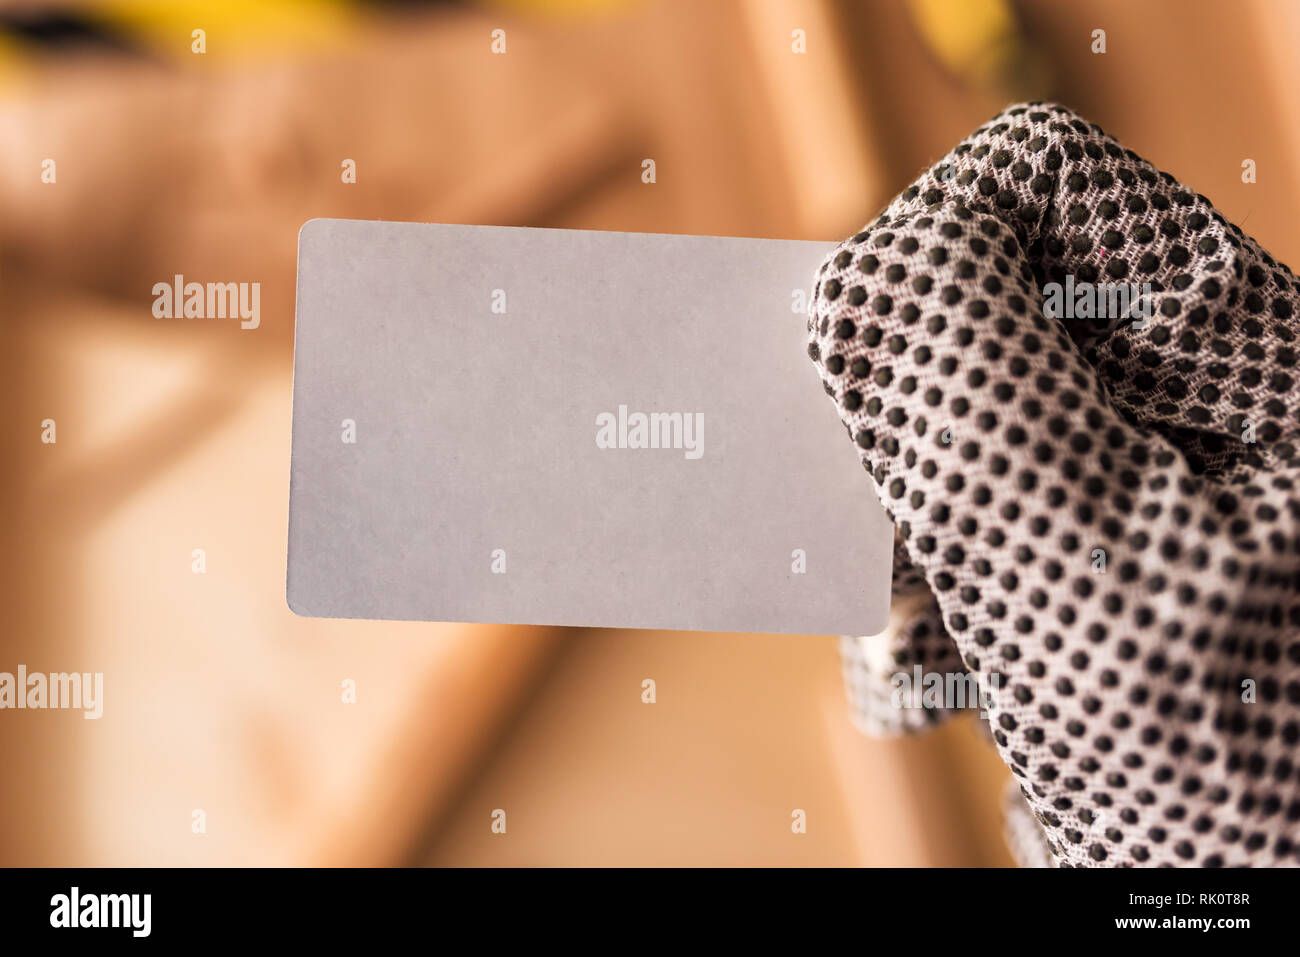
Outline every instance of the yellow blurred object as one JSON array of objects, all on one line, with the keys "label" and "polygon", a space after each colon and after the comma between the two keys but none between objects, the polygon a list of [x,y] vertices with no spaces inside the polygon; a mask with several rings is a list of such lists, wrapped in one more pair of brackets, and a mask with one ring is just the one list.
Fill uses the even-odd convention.
[{"label": "yellow blurred object", "polygon": [[143,38],[152,49],[175,57],[196,55],[194,31],[203,29],[205,36],[205,55],[221,58],[282,46],[286,43],[304,46],[332,45],[345,39],[358,18],[354,5],[340,0],[223,0],[219,4],[207,0],[108,0],[94,7],[94,15],[100,22]]},{"label": "yellow blurred object", "polygon": [[23,45],[10,37],[0,34],[0,88],[4,87],[17,78],[24,64],[25,52]]},{"label": "yellow blurred object", "polygon": [[960,80],[976,87],[1001,87],[1010,95],[1038,93],[1046,75],[1045,65],[1031,51],[1022,34],[1012,7],[1007,0],[908,0],[912,18],[930,49],[946,69]]},{"label": "yellow blurred object", "polygon": [[486,0],[481,5],[490,9],[501,9],[519,13],[559,16],[580,16],[588,14],[608,12],[632,5],[632,0]]}]

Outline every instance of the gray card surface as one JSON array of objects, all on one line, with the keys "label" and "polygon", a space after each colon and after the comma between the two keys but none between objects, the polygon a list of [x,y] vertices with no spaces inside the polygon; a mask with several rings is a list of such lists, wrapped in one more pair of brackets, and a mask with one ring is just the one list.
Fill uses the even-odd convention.
[{"label": "gray card surface", "polygon": [[888,621],[893,530],[806,354],[805,302],[829,243],[525,228],[312,219],[301,229],[299,249],[286,599],[294,612],[304,616],[793,633],[874,633]]}]

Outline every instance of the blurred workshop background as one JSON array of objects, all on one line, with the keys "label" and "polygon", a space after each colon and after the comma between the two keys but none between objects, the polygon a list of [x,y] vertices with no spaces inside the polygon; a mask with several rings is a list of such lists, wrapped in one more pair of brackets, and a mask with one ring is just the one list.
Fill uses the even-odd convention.
[{"label": "blurred workshop background", "polygon": [[[296,233],[302,221],[322,216],[839,240],[966,134],[1014,99],[1059,98],[1204,194],[1284,260],[1299,265],[1300,3],[1284,0],[872,0],[505,0],[477,3],[314,0],[0,0],[0,309],[3,313],[3,616],[0,670],[104,672],[104,718],[87,722],[78,711],[0,711],[0,864],[859,865],[994,865],[1007,864],[999,807],[1008,776],[968,719],[916,740],[868,741],[849,722],[833,638],[302,620],[287,611],[284,590]],[[261,327],[154,319],[152,285],[176,275],[261,283]],[[642,159],[656,160],[656,182],[642,182]],[[1256,161],[1257,183],[1241,182],[1245,158]],[[57,442],[42,442],[45,419],[56,421]]]}]

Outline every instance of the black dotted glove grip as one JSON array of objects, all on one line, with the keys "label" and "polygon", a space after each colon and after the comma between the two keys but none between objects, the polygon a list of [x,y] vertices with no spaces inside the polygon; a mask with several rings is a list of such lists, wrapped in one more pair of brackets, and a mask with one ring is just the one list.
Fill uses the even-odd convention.
[{"label": "black dotted glove grip", "polygon": [[[977,131],[833,253],[819,272],[811,310],[809,351],[913,562],[936,600],[934,624],[970,671],[990,676],[999,686],[988,716],[999,752],[1014,773],[1059,865],[1300,864],[1300,505],[1296,492],[1300,406],[1295,385],[1300,281],[1200,197],[1060,105],[1030,104],[1011,108]],[[1112,315],[1097,284],[1150,287],[1151,316]],[[1069,283],[1079,301],[1063,302],[1051,285]]]}]

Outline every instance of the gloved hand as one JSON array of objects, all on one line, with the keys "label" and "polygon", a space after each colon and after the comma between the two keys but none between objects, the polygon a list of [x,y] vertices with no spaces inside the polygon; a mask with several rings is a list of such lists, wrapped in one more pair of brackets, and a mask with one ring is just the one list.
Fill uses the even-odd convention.
[{"label": "gloved hand", "polygon": [[[975,132],[828,258],[816,277],[807,348],[903,543],[902,591],[920,586],[922,610],[873,669],[855,675],[864,702],[887,703],[889,671],[968,669],[989,677],[991,732],[1060,865],[1295,865],[1300,862],[1300,404],[1297,394],[1300,280],[1200,197],[1062,106],[1029,104],[1012,107]],[[1120,304],[1093,283],[1151,284],[1150,321],[1103,314]],[[1070,303],[1048,284],[1074,282]]]}]

